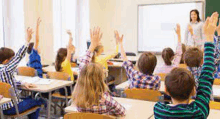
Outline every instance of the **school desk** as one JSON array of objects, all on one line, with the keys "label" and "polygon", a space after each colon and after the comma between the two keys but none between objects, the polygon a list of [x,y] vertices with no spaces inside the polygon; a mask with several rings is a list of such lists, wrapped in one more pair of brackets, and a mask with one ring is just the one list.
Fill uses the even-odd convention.
[{"label": "school desk", "polygon": [[[52,91],[58,90],[58,89],[62,88],[66,88],[66,86],[72,86],[73,82],[74,81],[68,81],[52,79],[46,79],[33,77],[21,76],[16,76],[18,75],[15,76],[16,80],[19,80],[23,82],[31,83],[36,84],[37,88],[33,88],[27,89],[23,87],[20,88],[23,90],[25,90],[34,92],[45,93],[49,93],[49,96],[47,100],[48,105],[47,110],[48,108],[47,113],[48,119],[50,119],[51,100],[52,95]],[[66,97],[66,105],[68,101]],[[67,95],[66,96],[67,98]]]},{"label": "school desk", "polygon": [[[138,59],[138,57],[136,56],[127,56],[128,60],[132,62],[136,62]],[[110,61],[121,62],[123,62],[123,59],[121,58],[112,58],[114,59],[110,59]]]},{"label": "school desk", "polygon": [[[155,102],[145,101],[132,99],[122,98],[118,98],[114,97],[114,99],[124,106],[126,110],[126,116],[122,118],[127,119],[141,119],[148,118],[153,115],[153,108],[155,104]],[[65,108],[65,112],[75,112],[77,111],[75,106],[70,106]]]}]

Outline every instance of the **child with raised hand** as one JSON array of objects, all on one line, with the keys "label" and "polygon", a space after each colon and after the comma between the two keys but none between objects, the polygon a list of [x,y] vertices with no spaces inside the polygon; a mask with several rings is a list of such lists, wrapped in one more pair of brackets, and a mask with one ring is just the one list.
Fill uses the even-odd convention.
[{"label": "child with raised hand", "polygon": [[160,66],[156,67],[155,74],[162,73],[169,73],[174,67],[178,67],[181,59],[182,51],[181,36],[180,29],[181,31],[180,26],[181,25],[177,24],[176,29],[176,33],[178,36],[178,44],[176,52],[176,54],[174,54],[174,51],[170,48],[169,47],[164,49],[163,49],[162,53],[162,57],[164,61],[164,62],[165,63]]},{"label": "child with raised hand", "polygon": [[95,48],[99,45],[100,41],[100,28],[95,28],[94,31],[91,31],[91,44],[88,51],[87,51],[85,57],[81,58],[79,79],[78,79],[72,95],[73,97],[73,105],[76,105],[78,111],[81,112],[85,112],[103,114],[107,114],[117,116],[124,116],[125,114],[125,108],[115,100],[113,99],[109,93],[108,87],[107,86],[104,81],[104,74],[103,67],[101,64],[92,62],[92,56],[93,58]]},{"label": "child with raised hand", "polygon": [[139,57],[137,66],[139,70],[140,71],[135,70],[133,65],[132,62],[128,61],[126,54],[123,47],[123,35],[120,37],[118,33],[118,31],[115,31],[116,38],[120,44],[122,57],[124,61],[123,63],[123,67],[125,68],[128,78],[129,82],[130,83],[129,88],[139,88],[148,89],[159,90],[160,86],[160,77],[156,75],[153,75],[154,70],[157,63],[157,59],[155,55],[149,52],[146,52],[144,53]]},{"label": "child with raised hand", "polygon": [[[2,47],[0,50],[0,65],[1,63],[0,70],[0,81],[3,82],[10,84],[15,93],[16,97],[16,99],[18,106],[19,113],[21,113],[31,108],[37,106],[39,106],[44,103],[43,102],[42,100],[36,100],[29,98],[20,99],[20,92],[17,87],[17,86],[21,86],[21,85],[27,88],[35,88],[36,86],[32,84],[23,83],[19,81],[16,80],[14,76],[14,73],[19,63],[25,55],[26,53],[27,47],[32,37],[33,32],[32,29],[28,28],[27,31],[27,43],[21,47],[17,53],[15,54],[13,50],[8,48]],[[15,107],[13,102],[11,100],[11,102],[4,104],[1,107],[3,110],[4,115],[15,115],[16,113]],[[38,118],[40,109],[39,109],[34,112],[28,115],[28,118],[31,119],[36,119]]]},{"label": "child with raised hand", "polygon": [[201,74],[200,73],[199,80],[200,80],[197,91],[195,101],[189,103],[190,97],[194,95],[196,91],[195,90],[195,80],[193,76],[187,69],[179,68],[175,68],[166,76],[165,81],[165,90],[166,94],[170,95],[172,100],[173,104],[166,104],[159,102],[155,104],[154,109],[154,116],[156,119],[159,118],[200,118],[204,119],[208,117],[209,113],[209,107],[210,95],[212,90],[213,80],[214,82],[213,74],[215,69],[214,66],[215,61],[214,58],[214,52],[215,46],[213,43],[213,38],[216,27],[218,16],[219,16],[217,12],[216,12],[212,14],[211,18],[207,18],[207,19],[204,26],[204,31],[206,38],[205,48],[204,55],[204,61]]},{"label": "child with raised hand", "polygon": [[[72,81],[74,81],[74,74],[78,74],[77,73],[72,71],[71,66],[71,61],[72,53],[76,52],[75,51],[75,47],[72,44],[72,34],[68,29],[67,33],[69,36],[69,40],[67,48],[60,48],[58,51],[56,58],[55,64],[55,68],[57,72],[64,72],[69,74],[71,82]],[[68,85],[67,89],[68,95],[71,95],[72,91],[71,93],[71,89]],[[60,89],[60,93],[61,95],[65,95],[65,91],[62,87],[62,89]]]},{"label": "child with raised hand", "polygon": [[37,73],[40,78],[44,77],[43,76],[43,73],[41,61],[41,58],[39,54],[40,52],[38,46],[39,48],[39,28],[41,20],[39,17],[37,21],[36,31],[36,35],[35,44],[33,42],[29,44],[27,51],[28,54],[30,54],[29,57],[29,62],[28,60],[27,66],[31,67],[37,70]]}]

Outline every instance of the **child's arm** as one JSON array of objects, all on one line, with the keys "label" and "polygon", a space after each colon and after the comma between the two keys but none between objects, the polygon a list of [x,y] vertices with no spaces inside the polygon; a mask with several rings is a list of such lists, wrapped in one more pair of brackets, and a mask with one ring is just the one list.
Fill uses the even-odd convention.
[{"label": "child's arm", "polygon": [[37,21],[36,31],[36,35],[34,49],[37,50],[38,50],[39,42],[39,28],[41,20],[39,17]]},{"label": "child's arm", "polygon": [[6,71],[10,72],[14,72],[17,67],[19,63],[25,55],[26,53],[27,47],[29,43],[32,38],[32,36],[33,32],[31,28],[28,28],[27,31],[27,37],[26,41],[27,41],[26,45],[23,45],[12,59],[5,65],[6,67]]},{"label": "child's arm", "polygon": [[182,53],[182,49],[181,38],[180,26],[181,25],[177,24],[176,32],[178,36],[178,44],[175,57],[174,62],[173,62],[175,66],[178,66],[180,62]]},{"label": "child's arm", "polygon": [[205,119],[208,116],[209,112],[209,105],[210,97],[212,89],[213,81],[214,81],[213,74],[215,69],[214,66],[214,49],[215,47],[213,43],[213,38],[216,27],[218,17],[218,13],[216,12],[214,13],[213,13],[211,18],[208,17],[204,26],[204,32],[206,36],[205,50],[204,53],[204,61],[201,74],[199,78],[199,85],[197,90],[197,94],[195,102],[198,108],[200,108],[201,111]]},{"label": "child's arm", "polygon": [[105,93],[103,98],[105,102],[105,103],[108,107],[106,108],[111,110],[109,110],[111,115],[121,116],[125,116],[125,108],[119,103],[115,100],[107,93]]},{"label": "child's arm", "polygon": [[123,34],[120,38],[118,31],[115,31],[115,37],[117,41],[120,45],[122,58],[123,58],[123,61],[128,61],[125,51],[123,45]]},{"label": "child's arm", "polygon": [[75,48],[72,44],[72,40],[73,42],[72,37],[72,33],[68,30],[67,32],[69,36],[69,39],[67,51],[67,55],[66,60],[69,60],[67,61],[71,62],[71,55],[75,50]]},{"label": "child's arm", "polygon": [[93,53],[95,48],[99,45],[101,37],[100,28],[98,27],[96,28],[92,31],[93,30],[90,30],[91,44],[89,48],[86,53],[86,55],[82,58],[80,58],[80,62],[79,69],[80,70],[86,65],[90,63],[92,59]]}]

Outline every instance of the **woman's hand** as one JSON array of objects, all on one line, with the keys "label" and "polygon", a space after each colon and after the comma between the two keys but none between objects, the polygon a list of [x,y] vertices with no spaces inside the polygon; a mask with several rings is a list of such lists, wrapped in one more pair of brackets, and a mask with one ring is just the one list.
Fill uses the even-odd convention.
[{"label": "woman's hand", "polygon": [[191,25],[188,25],[188,29],[191,35],[193,35],[193,29]]}]

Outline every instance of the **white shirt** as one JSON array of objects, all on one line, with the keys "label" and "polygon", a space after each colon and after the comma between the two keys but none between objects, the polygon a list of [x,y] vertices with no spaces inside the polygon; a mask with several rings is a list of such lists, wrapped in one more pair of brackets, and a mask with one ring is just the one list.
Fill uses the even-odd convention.
[{"label": "white shirt", "polygon": [[[205,24],[201,21],[199,22],[193,23],[191,22],[188,24],[185,32],[185,41],[184,41],[186,46],[200,46],[204,44],[205,43],[205,39],[203,31],[203,24]],[[193,29],[193,37],[191,34],[188,29],[188,25],[191,25]]]}]

